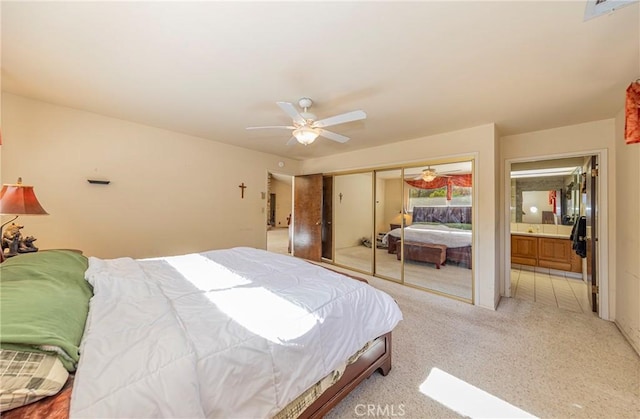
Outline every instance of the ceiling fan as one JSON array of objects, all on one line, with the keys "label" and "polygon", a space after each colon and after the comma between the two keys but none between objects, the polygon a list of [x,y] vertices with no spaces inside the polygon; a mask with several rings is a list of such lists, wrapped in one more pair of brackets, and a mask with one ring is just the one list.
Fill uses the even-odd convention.
[{"label": "ceiling fan", "polygon": [[361,110],[352,111],[327,118],[319,120],[313,113],[307,112],[314,102],[310,99],[305,97],[298,100],[298,106],[303,109],[300,113],[293,104],[288,102],[276,102],[279,107],[289,116],[292,118],[292,125],[286,126],[269,126],[249,127],[245,128],[249,130],[258,129],[292,129],[292,137],[286,144],[291,145],[297,142],[306,145],[313,143],[318,136],[320,136],[343,144],[351,138],[329,131],[323,128],[344,123],[365,119],[367,114]]},{"label": "ceiling fan", "polygon": [[429,166],[427,168],[422,170],[420,174],[413,179],[417,179],[415,180],[421,179],[427,182],[431,182],[438,177],[450,177],[449,174],[462,171],[460,169],[452,170],[444,172],[438,172],[434,169]]}]

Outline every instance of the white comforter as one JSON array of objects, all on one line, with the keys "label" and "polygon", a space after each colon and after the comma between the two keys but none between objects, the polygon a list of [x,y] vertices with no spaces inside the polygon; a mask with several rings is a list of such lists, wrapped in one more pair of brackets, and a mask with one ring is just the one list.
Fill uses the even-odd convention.
[{"label": "white comforter", "polygon": [[[442,244],[451,248],[471,246],[472,240],[472,232],[469,230],[464,230],[453,228],[443,225],[414,224],[410,226],[405,227],[404,236],[404,241],[412,241],[435,244]],[[401,237],[401,228],[397,228],[392,230],[383,237],[383,243],[387,244],[389,234],[397,238]]]},{"label": "white comforter", "polygon": [[110,260],[91,258],[86,275],[94,290],[71,401],[71,417],[185,417],[256,418],[273,416],[307,388],[339,366],[369,340],[392,330],[401,319],[402,314],[390,296],[368,285],[295,258],[250,248],[236,248],[166,258],[139,260],[126,258]]}]

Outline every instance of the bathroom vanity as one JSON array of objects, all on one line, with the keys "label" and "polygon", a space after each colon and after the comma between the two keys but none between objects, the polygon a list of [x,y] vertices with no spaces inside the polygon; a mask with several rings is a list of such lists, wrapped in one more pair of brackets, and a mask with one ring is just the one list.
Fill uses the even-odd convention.
[{"label": "bathroom vanity", "polygon": [[534,232],[531,233],[527,232],[511,232],[511,262],[517,264],[542,267],[578,273],[582,273],[582,259],[572,250],[572,242],[568,236],[554,234]]}]

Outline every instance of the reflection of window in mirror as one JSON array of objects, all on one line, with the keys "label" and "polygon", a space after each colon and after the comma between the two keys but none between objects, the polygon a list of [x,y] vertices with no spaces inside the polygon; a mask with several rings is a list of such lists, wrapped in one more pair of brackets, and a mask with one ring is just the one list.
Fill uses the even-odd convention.
[{"label": "reflection of window in mirror", "polygon": [[544,224],[543,215],[547,217],[547,220],[551,220],[550,224],[556,224],[555,217],[555,207],[553,202],[549,198],[549,191],[524,191],[522,194],[522,206],[524,214],[522,214],[522,222],[532,224]]},{"label": "reflection of window in mirror", "polygon": [[461,162],[421,166],[404,169],[405,187],[405,200],[406,210],[412,214],[414,207],[468,206],[472,206],[472,180],[471,175],[472,163],[468,161]]}]

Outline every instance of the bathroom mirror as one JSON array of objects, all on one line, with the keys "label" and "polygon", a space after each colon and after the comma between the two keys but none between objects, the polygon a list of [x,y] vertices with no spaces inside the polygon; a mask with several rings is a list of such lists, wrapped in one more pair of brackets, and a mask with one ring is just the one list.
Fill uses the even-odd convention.
[{"label": "bathroom mirror", "polygon": [[561,200],[557,199],[562,195],[562,190],[552,190],[548,191],[522,191],[522,222],[530,224],[558,224],[561,217]]},{"label": "bathroom mirror", "polygon": [[535,176],[514,177],[514,172],[512,172],[511,187],[511,221],[515,223],[542,224],[572,225],[579,214],[580,186],[580,167],[574,167],[564,175],[552,176],[545,175]]}]

